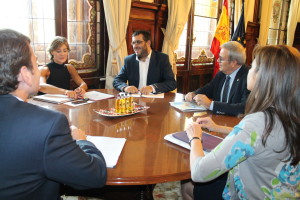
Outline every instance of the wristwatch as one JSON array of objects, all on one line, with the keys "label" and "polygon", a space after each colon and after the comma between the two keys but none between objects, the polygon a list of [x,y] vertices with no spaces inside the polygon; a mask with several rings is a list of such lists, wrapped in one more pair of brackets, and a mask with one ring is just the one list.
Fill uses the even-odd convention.
[{"label": "wristwatch", "polygon": [[197,139],[199,139],[202,143],[202,138],[200,137],[194,137],[189,140],[189,144],[191,144],[192,140]]}]

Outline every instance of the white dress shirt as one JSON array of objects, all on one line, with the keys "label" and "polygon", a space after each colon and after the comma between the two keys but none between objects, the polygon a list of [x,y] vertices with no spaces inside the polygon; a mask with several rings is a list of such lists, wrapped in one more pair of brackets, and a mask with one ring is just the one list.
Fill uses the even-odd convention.
[{"label": "white dress shirt", "polygon": [[137,58],[139,57],[136,57],[136,59],[139,63],[139,86],[138,88],[139,90],[144,87],[147,86],[147,78],[149,66],[152,50],[151,50],[147,57],[145,61],[142,61]]},{"label": "white dress shirt", "polygon": [[[229,87],[228,92],[227,103],[228,101],[231,88],[232,85],[234,80],[237,73],[241,67],[241,66],[229,75],[227,76],[230,76]],[[222,98],[224,87],[225,82],[224,82],[220,96],[220,99],[222,99]],[[210,106],[209,110],[213,110],[214,102],[215,101],[212,101]]]}]

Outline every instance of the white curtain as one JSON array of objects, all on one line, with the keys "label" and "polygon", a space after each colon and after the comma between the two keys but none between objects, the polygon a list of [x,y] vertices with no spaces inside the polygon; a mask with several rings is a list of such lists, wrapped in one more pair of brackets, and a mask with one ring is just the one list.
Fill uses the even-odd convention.
[{"label": "white curtain", "polygon": [[188,19],[188,15],[192,4],[192,0],[168,0],[168,17],[167,26],[165,31],[165,35],[162,50],[162,52],[167,54],[169,55],[169,59],[172,66],[173,71],[175,75],[177,74],[176,61],[175,62],[174,52],[178,47],[179,39],[181,35],[185,25]]},{"label": "white curtain", "polygon": [[300,1],[298,0],[291,0],[290,7],[289,15],[287,25],[287,45],[288,45],[292,46],[294,41],[294,37],[296,28],[298,22],[300,22]]},{"label": "white curtain", "polygon": [[[245,0],[244,3],[244,9],[245,29],[246,29],[248,21],[253,22],[254,5],[255,1],[253,0]],[[239,19],[241,14],[242,4],[242,0],[235,0],[234,20],[234,30],[235,30],[239,21]]]},{"label": "white curtain", "polygon": [[[234,4],[235,3],[234,7],[235,5],[234,12],[234,30],[235,30],[239,21],[239,19],[241,15],[242,4],[242,0],[235,0]],[[245,28],[246,26],[246,22],[247,22],[245,19]]]},{"label": "white curtain", "polygon": [[272,5],[273,1],[271,0],[262,0],[262,6],[261,8],[262,12],[261,14],[260,29],[258,43],[259,45],[263,46],[267,44],[269,29],[270,22],[272,10],[273,4]]},{"label": "white curtain", "polygon": [[113,88],[112,83],[114,78],[119,72],[124,63],[124,59],[128,54],[127,50],[126,37],[127,26],[128,24],[131,5],[131,0],[103,0],[104,9],[106,20],[110,46],[109,49],[106,72],[106,84],[105,88],[109,89]]},{"label": "white curtain", "polygon": [[247,26],[248,21],[253,22],[254,7],[255,1],[253,0],[245,0],[244,3],[244,10],[245,24],[245,29]]}]

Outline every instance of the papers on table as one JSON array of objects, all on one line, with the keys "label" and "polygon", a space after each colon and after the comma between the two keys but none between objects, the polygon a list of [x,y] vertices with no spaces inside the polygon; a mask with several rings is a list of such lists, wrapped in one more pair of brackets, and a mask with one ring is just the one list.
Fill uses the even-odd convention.
[{"label": "papers on table", "polygon": [[91,100],[96,101],[109,98],[113,98],[115,96],[113,95],[108,94],[95,91],[88,91],[90,92],[86,92],[84,96],[84,98],[89,98]]},{"label": "papers on table", "polygon": [[[164,93],[155,94],[151,93],[147,95],[139,93],[135,94],[129,94],[133,97],[137,97],[152,98],[164,98]],[[124,95],[127,93],[121,92],[120,95],[124,94]]]},{"label": "papers on table", "polygon": [[45,95],[40,95],[32,97],[34,98],[32,99],[37,100],[50,103],[59,104],[65,103],[71,101],[72,101],[72,99],[67,97],[66,95],[54,94],[43,94]]},{"label": "papers on table", "polygon": [[50,103],[59,104],[65,104],[74,107],[86,104],[91,103],[94,101],[96,101],[109,98],[113,98],[115,96],[113,95],[112,95],[95,91],[88,91],[90,92],[86,92],[84,96],[85,99],[89,99],[88,101],[77,99],[79,100],[76,100],[69,98],[65,95],[55,94],[47,94],[35,96],[32,98],[35,100],[37,100]]},{"label": "papers on table", "polygon": [[208,110],[203,106],[200,106],[193,102],[169,102],[171,106],[176,108],[182,111],[183,112],[189,112],[200,111],[204,111]]},{"label": "papers on table", "polygon": [[[166,135],[164,138],[166,140],[173,143],[183,147],[190,150],[189,140],[186,132],[184,131],[180,132],[178,132],[171,134]],[[209,152],[215,148],[218,144],[222,142],[223,139],[214,135],[212,135],[208,133],[203,131],[202,134],[202,139],[203,149],[205,152]]]},{"label": "papers on table", "polygon": [[75,107],[91,103],[95,102],[91,100],[83,101],[82,102],[79,100],[76,101],[75,99],[74,101],[63,103],[66,105],[70,106]]},{"label": "papers on table", "polygon": [[118,159],[125,144],[126,140],[125,138],[117,138],[98,136],[87,136],[87,140],[91,142],[100,150],[104,157],[106,162],[107,168],[112,168],[116,166]]}]

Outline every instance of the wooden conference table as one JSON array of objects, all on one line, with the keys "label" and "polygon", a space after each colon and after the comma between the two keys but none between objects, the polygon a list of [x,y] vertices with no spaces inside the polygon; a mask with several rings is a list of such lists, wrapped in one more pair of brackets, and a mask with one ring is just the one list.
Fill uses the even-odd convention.
[{"label": "wooden conference table", "polygon": [[[89,104],[73,107],[62,104],[59,105],[32,100],[29,102],[37,105],[62,112],[66,115],[70,123],[85,131],[89,135],[127,138],[126,142],[119,159],[116,167],[108,170],[107,185],[143,185],[182,180],[190,178],[189,157],[189,150],[183,148],[164,140],[164,136],[168,134],[184,130],[186,119],[194,116],[192,112],[186,113],[180,111],[170,106],[168,102],[175,101],[183,101],[184,94],[174,93],[166,93],[164,99],[154,98],[134,98],[134,101],[140,104],[150,106],[148,110],[129,116],[112,118],[101,116],[94,112],[94,109],[103,109],[115,107],[115,98],[102,100]],[[211,116],[214,121],[221,125],[234,126],[241,120],[235,117],[214,115],[209,111],[200,113],[206,116]],[[96,91],[117,95],[118,91],[111,89],[100,89]],[[226,136],[218,133],[213,133],[222,137]]]}]

